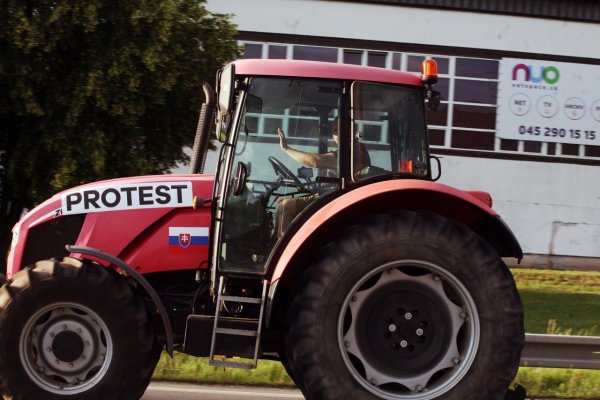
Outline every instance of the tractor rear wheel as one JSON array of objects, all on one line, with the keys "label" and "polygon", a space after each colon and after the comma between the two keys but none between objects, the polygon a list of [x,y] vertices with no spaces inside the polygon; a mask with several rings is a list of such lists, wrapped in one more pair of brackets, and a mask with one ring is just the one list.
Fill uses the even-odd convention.
[{"label": "tractor rear wheel", "polygon": [[160,353],[146,307],[125,279],[111,270],[89,261],[66,258],[59,261],[52,260],[42,261],[17,273],[0,291],[0,394],[15,400],[60,399],[86,400],[137,399],[143,394]]},{"label": "tractor rear wheel", "polygon": [[296,379],[300,381],[306,398],[312,400],[357,399],[429,400],[502,399],[518,369],[524,334],[522,305],[512,276],[493,248],[464,226],[432,214],[402,212],[392,215],[376,216],[351,228],[339,239],[325,247],[321,256],[305,273],[302,286],[297,293],[289,312],[286,344],[290,368]]}]

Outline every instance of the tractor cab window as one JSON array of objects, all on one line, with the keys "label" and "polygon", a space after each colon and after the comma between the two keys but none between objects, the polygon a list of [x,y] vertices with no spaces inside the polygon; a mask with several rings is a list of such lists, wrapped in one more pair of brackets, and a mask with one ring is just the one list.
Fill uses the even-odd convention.
[{"label": "tractor cab window", "polygon": [[232,138],[233,150],[232,172],[226,188],[219,255],[219,262],[221,270],[261,273],[271,251],[295,219],[311,204],[337,188],[337,183],[316,182],[319,176],[338,177],[336,132],[342,84],[338,81],[282,78],[253,78],[250,82],[240,118],[238,134]]},{"label": "tractor cab window", "polygon": [[354,180],[358,181],[375,176],[390,174],[405,176],[427,177],[429,172],[427,152],[427,136],[422,93],[414,89],[377,83],[355,82],[352,87],[352,104],[353,136],[352,157]]}]

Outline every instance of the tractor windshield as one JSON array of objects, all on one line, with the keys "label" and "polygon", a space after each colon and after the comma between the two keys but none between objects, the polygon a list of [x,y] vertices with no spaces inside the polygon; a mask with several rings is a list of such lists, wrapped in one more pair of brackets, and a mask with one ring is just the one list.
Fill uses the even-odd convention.
[{"label": "tractor windshield", "polygon": [[[429,169],[427,151],[427,133],[423,107],[424,103],[422,92],[416,89],[375,83],[361,82],[355,82],[352,87],[353,151],[353,176],[355,181],[379,175],[399,174],[423,178],[428,176]],[[367,156],[368,165],[364,165]],[[356,165],[362,161],[363,165]]]}]

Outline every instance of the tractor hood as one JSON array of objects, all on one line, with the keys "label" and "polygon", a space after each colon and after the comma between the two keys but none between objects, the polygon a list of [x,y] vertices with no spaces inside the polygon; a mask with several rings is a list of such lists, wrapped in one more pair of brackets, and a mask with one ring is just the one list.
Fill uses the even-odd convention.
[{"label": "tractor hood", "polygon": [[[193,197],[198,196],[206,199],[211,196],[214,179],[214,175],[181,175],[161,175],[130,177],[96,182],[72,188],[58,193],[26,214],[13,228],[13,238],[8,260],[8,277],[26,265],[47,258],[69,255],[63,247],[67,244],[95,247],[114,255],[124,257],[125,253],[134,251],[134,242],[144,237],[150,237],[156,229],[166,230],[167,242],[169,229],[178,224],[195,228],[200,224],[208,230],[211,217],[197,218],[210,212],[194,211],[192,207]],[[182,216],[188,216],[189,222]]]}]

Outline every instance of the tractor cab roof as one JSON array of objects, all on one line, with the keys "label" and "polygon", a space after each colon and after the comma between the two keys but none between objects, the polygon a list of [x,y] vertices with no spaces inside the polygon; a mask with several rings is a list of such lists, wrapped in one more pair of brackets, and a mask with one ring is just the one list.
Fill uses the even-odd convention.
[{"label": "tractor cab roof", "polygon": [[288,77],[298,77],[332,79],[339,79],[357,81],[366,81],[408,85],[419,86],[423,86],[423,83],[418,75],[382,68],[323,62],[291,60],[251,59],[233,61],[236,75],[261,76]]}]

